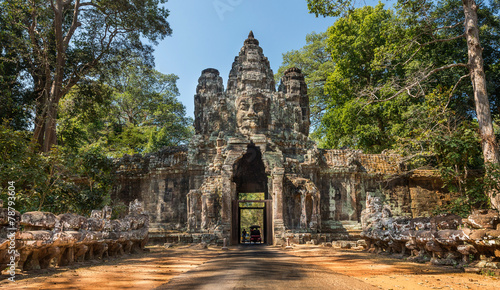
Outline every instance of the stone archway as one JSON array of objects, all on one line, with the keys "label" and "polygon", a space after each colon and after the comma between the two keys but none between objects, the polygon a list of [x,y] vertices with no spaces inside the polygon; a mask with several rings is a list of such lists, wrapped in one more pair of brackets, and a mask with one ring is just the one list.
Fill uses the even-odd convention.
[{"label": "stone archway", "polygon": [[237,159],[233,165],[232,176],[231,180],[235,186],[235,191],[232,197],[231,236],[231,244],[237,244],[240,242],[241,232],[241,215],[242,210],[253,209],[262,215],[260,220],[262,221],[262,232],[264,239],[264,243],[269,244],[273,244],[272,235],[272,203],[270,197],[268,186],[268,177],[260,148],[251,143],[247,147],[246,153],[241,158]]}]

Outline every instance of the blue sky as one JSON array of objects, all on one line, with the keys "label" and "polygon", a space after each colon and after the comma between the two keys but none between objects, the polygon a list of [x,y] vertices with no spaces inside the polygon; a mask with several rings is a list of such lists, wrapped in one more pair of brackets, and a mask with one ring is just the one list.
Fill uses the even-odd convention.
[{"label": "blue sky", "polygon": [[194,113],[194,97],[198,80],[202,70],[206,68],[215,68],[219,70],[226,86],[229,73],[231,66],[250,30],[252,30],[270,61],[272,69],[276,73],[282,62],[282,54],[288,51],[301,48],[306,44],[305,38],[308,33],[326,31],[334,22],[333,18],[316,17],[308,13],[306,0],[169,0],[165,5],[171,14],[168,19],[173,31],[172,36],[166,38],[155,47],[155,57],[156,69],[164,74],[172,73],[179,76],[178,85],[180,92],[179,100],[185,105],[187,115],[192,117]]}]

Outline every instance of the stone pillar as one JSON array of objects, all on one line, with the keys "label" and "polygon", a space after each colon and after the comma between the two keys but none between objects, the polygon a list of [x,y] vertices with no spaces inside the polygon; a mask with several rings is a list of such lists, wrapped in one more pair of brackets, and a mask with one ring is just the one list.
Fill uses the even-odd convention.
[{"label": "stone pillar", "polygon": [[231,231],[232,207],[232,203],[235,187],[231,180],[232,176],[232,165],[226,164],[222,166],[222,173],[221,171],[223,185],[222,190],[221,211],[222,233],[224,237],[231,241]]},{"label": "stone pillar", "polygon": [[274,241],[277,241],[283,235],[285,230],[284,226],[283,215],[283,190],[284,172],[284,168],[279,168],[275,167],[272,172],[272,181],[273,187],[272,185],[273,197],[273,211],[274,229],[275,237]]},{"label": "stone pillar", "polygon": [[202,205],[201,212],[201,229],[203,230],[207,230],[208,228],[208,213],[206,196],[202,195],[201,198],[201,207]]},{"label": "stone pillar", "polygon": [[216,195],[212,192],[203,192],[201,197],[202,205],[202,219],[201,226],[203,230],[211,230],[211,226],[215,225],[214,224],[215,215],[214,208],[214,202],[215,204],[214,195]]},{"label": "stone pillar", "polygon": [[310,224],[312,230],[317,231],[319,227],[319,220],[320,222],[319,213],[319,195],[313,194],[311,197],[313,205]]},{"label": "stone pillar", "polygon": [[306,229],[308,228],[306,206],[306,194],[308,193],[303,190],[299,190],[300,194],[301,204],[300,226],[301,229]]},{"label": "stone pillar", "polygon": [[199,219],[200,213],[198,213],[202,210],[199,206],[201,202],[201,193],[197,190],[192,190],[188,193],[187,198],[187,209],[188,227],[188,231],[195,231],[199,229],[201,221]]}]

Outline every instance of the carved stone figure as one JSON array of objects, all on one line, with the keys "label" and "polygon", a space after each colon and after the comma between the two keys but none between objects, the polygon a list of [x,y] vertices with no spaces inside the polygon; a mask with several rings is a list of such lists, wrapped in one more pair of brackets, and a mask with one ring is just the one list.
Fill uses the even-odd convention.
[{"label": "carved stone figure", "polygon": [[[11,262],[11,257],[14,257],[17,264],[16,268],[22,270],[31,270],[44,269],[53,266],[60,266],[69,265],[75,262],[84,260],[101,259],[105,257],[140,251],[144,248],[148,240],[149,216],[142,212],[143,204],[137,200],[130,203],[129,214],[122,219],[116,220],[111,220],[112,208],[107,206],[101,210],[93,210],[90,218],[68,213],[56,216],[48,212],[27,212],[19,216],[20,223],[24,228],[20,228],[14,233],[15,247],[16,253],[10,253],[9,248],[11,240],[0,238],[0,266],[4,268]],[[11,226],[8,222],[0,219],[0,233]]]},{"label": "carved stone figure", "polygon": [[265,133],[268,128],[270,117],[270,99],[261,94],[253,92],[251,93],[245,93],[236,99],[236,110],[237,108],[236,118],[238,130],[245,136],[249,136],[253,134]]}]

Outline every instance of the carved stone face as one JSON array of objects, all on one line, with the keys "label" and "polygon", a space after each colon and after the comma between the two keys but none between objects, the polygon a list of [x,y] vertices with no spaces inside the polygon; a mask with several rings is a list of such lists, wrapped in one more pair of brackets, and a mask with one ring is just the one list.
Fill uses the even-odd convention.
[{"label": "carved stone face", "polygon": [[245,94],[236,100],[236,107],[237,111],[236,116],[237,125],[240,132],[245,135],[260,133],[267,129],[270,117],[269,99],[261,94],[253,94],[249,95]]}]

